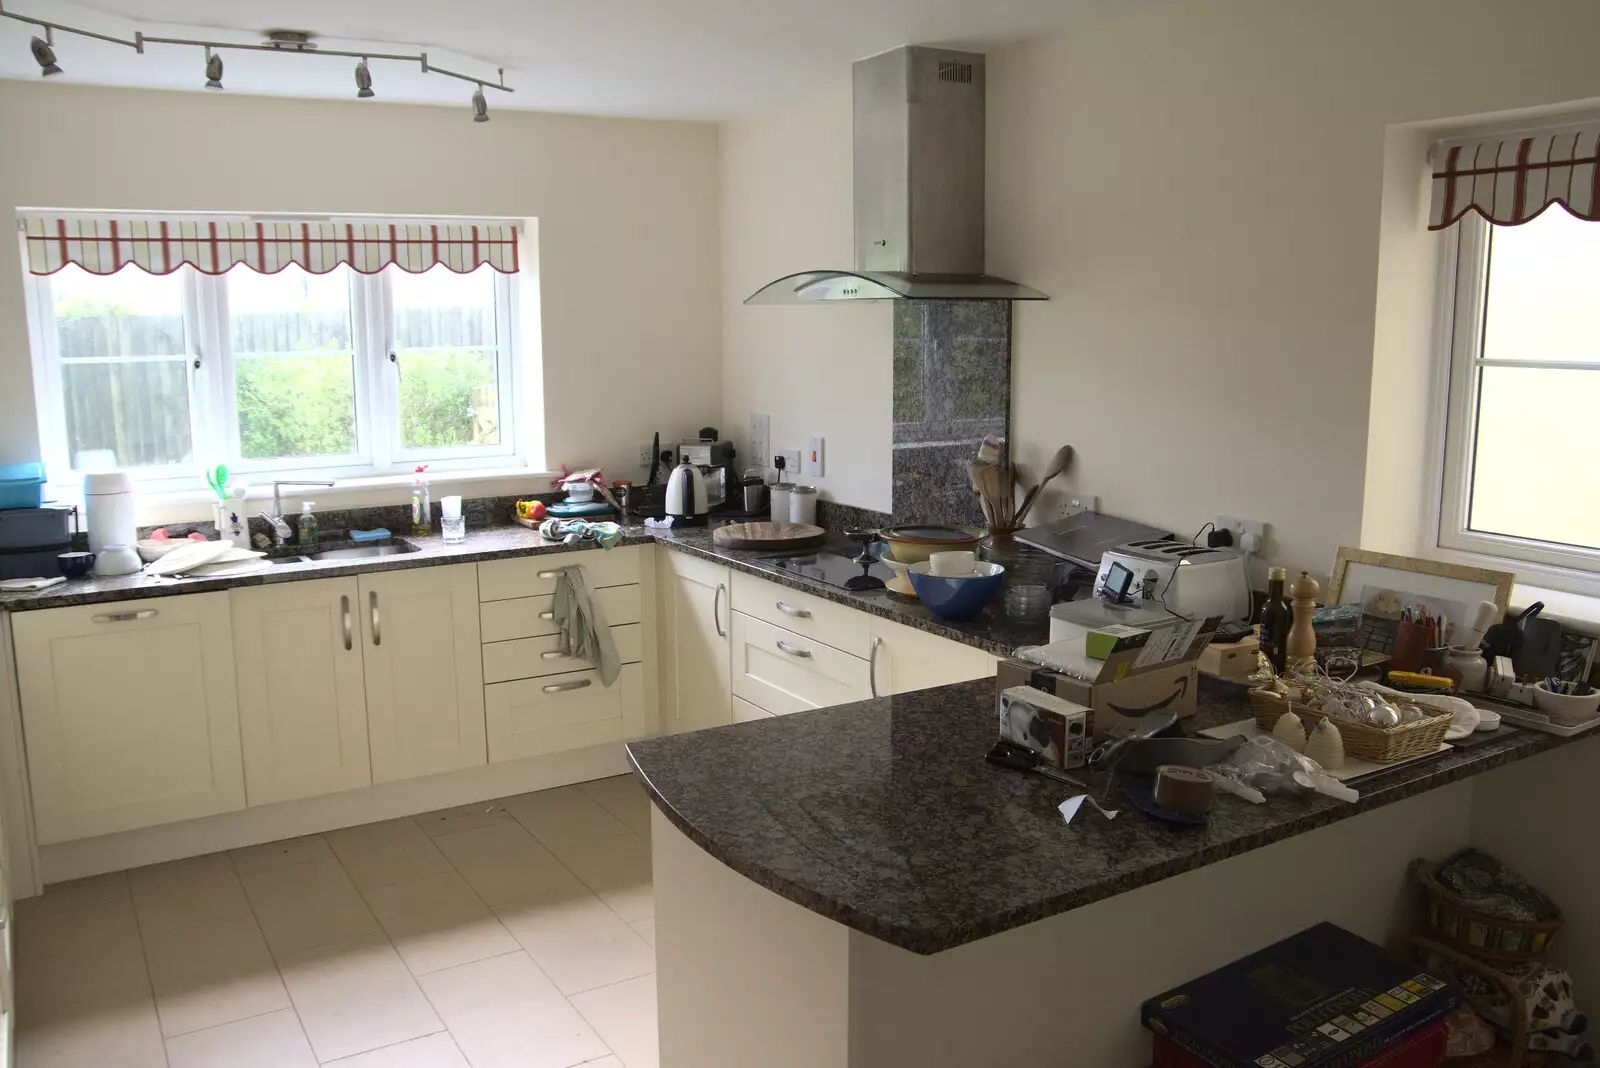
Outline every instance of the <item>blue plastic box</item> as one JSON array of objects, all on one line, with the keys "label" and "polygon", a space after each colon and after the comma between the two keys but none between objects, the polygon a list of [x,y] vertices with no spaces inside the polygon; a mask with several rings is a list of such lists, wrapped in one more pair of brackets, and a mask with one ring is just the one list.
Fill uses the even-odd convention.
[{"label": "blue plastic box", "polygon": [[0,465],[0,509],[38,508],[41,504],[43,488],[46,481],[44,465],[38,462]]}]

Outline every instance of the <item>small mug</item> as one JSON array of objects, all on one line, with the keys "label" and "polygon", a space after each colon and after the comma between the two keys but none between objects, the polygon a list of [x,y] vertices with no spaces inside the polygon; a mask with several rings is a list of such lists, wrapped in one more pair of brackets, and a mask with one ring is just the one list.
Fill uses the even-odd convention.
[{"label": "small mug", "polygon": [[96,558],[96,553],[82,551],[72,551],[63,553],[57,555],[58,568],[65,577],[70,578],[82,577],[90,572]]},{"label": "small mug", "polygon": [[931,574],[940,577],[967,577],[973,575],[976,569],[976,554],[972,551],[944,551],[930,554],[929,558]]}]

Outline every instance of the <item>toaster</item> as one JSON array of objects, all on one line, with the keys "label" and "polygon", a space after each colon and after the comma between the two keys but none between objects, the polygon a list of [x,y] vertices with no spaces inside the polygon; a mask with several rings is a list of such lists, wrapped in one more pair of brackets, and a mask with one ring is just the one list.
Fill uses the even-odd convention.
[{"label": "toaster", "polygon": [[1226,621],[1248,623],[1251,613],[1251,599],[1243,554],[1234,549],[1201,547],[1168,538],[1129,541],[1102,554],[1095,582],[1096,593],[1104,590],[1114,564],[1131,570],[1133,579],[1127,596],[1133,601],[1191,619],[1219,616]]}]

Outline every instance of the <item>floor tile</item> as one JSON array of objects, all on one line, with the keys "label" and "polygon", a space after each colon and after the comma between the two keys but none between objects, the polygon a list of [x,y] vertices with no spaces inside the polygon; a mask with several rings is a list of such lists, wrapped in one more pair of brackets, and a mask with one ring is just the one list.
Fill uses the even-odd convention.
[{"label": "floor tile", "polygon": [[654,950],[597,897],[590,896],[551,902],[522,902],[496,908],[496,913],[514,937],[565,995],[648,974],[655,970]]},{"label": "floor tile", "polygon": [[576,787],[566,787],[507,798],[502,802],[515,818],[546,846],[551,847],[630,833],[627,827],[593,798]]},{"label": "floor tile", "polygon": [[284,981],[318,1060],[326,1061],[384,1047],[439,1031],[444,1027],[394,949],[380,934],[279,956]]},{"label": "floor tile", "polygon": [[647,797],[640,796],[602,802],[602,806],[635,833],[648,842],[650,838],[650,816],[653,805]]},{"label": "floor tile", "polygon": [[578,784],[578,789],[598,801],[605,802],[633,798],[641,798],[646,796],[646,792],[636,776],[631,773],[582,783]]},{"label": "floor tile", "polygon": [[167,1061],[154,1004],[148,993],[125,991],[39,1012],[23,1025],[21,1021],[16,1035],[16,1064],[24,1068],[167,1068]]},{"label": "floor tile", "polygon": [[131,870],[127,875],[142,931],[148,932],[172,930],[250,914],[250,907],[229,857],[220,852]]},{"label": "floor tile", "polygon": [[655,975],[650,975],[574,995],[570,1000],[627,1068],[659,1068]]},{"label": "floor tile", "polygon": [[126,872],[120,871],[48,885],[42,895],[16,900],[15,907],[20,923],[35,917],[49,915],[97,904],[126,899],[130,897]]},{"label": "floor tile", "polygon": [[146,955],[163,1033],[168,1038],[291,1007],[290,1002],[264,939],[252,915],[168,932],[151,933],[145,936]]},{"label": "floor tile", "polygon": [[629,926],[646,942],[653,948],[655,944],[655,919],[653,918],[631,922]]},{"label": "floor tile", "polygon": [[485,801],[427,813],[414,817],[415,822],[430,836],[436,836],[504,823],[514,822],[514,816],[498,801]]},{"label": "floor tile", "polygon": [[440,1032],[435,1034],[330,1062],[324,1068],[471,1068],[448,1032]]},{"label": "floor tile", "polygon": [[605,1056],[609,1051],[593,1030],[526,954],[519,952],[425,975],[419,981],[473,1068],[563,1068]]},{"label": "floor tile", "polygon": [[326,836],[329,844],[357,886],[366,889],[451,870],[449,864],[418,825],[408,817],[329,832]]},{"label": "floor tile", "polygon": [[458,872],[452,871],[368,890],[365,895],[372,910],[412,973],[417,975],[516,951],[519,946]]},{"label": "floor tile", "polygon": [[133,903],[124,899],[32,919],[17,926],[16,995],[20,1022],[26,1024],[32,1011],[128,991],[147,995],[150,987]]},{"label": "floor tile", "polygon": [[492,906],[523,900],[556,900],[564,897],[587,896],[587,891],[578,879],[518,823],[481,828],[444,836],[434,841],[483,900]]},{"label": "floor tile", "polygon": [[242,881],[268,944],[276,955],[368,934],[379,934],[381,929],[339,861],[330,859],[247,875]]},{"label": "floor tile", "polygon": [[240,876],[334,857],[323,835],[316,834],[232,850],[230,854],[237,872]]},{"label": "floor tile", "polygon": [[654,916],[650,845],[637,836],[630,834],[613,838],[600,839],[553,848],[556,857],[627,922]]},{"label": "floor tile", "polygon": [[170,1068],[316,1068],[317,1062],[296,1014],[291,1008],[273,1012],[168,1039],[167,1052]]}]

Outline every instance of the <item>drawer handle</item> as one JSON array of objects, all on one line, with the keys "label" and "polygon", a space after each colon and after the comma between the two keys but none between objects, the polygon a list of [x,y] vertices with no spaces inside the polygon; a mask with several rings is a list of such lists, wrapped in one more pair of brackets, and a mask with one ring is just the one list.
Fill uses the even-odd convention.
[{"label": "drawer handle", "polygon": [[869,689],[871,697],[876,698],[880,696],[876,687],[876,664],[879,652],[883,642],[882,637],[875,637],[872,642],[869,657]]},{"label": "drawer handle", "polygon": [[546,651],[541,653],[541,658],[546,660],[573,659],[570,653],[557,650],[555,651]]},{"label": "drawer handle", "polygon": [[797,618],[808,619],[812,617],[812,612],[806,609],[793,606],[781,601],[776,602],[777,609],[786,614]]},{"label": "drawer handle", "polygon": [[369,591],[369,607],[372,636],[372,645],[381,647],[381,621],[378,603],[378,596],[376,591]]},{"label": "drawer handle", "polygon": [[92,616],[92,622],[99,624],[104,623],[117,623],[155,618],[158,614],[158,609],[146,609],[129,612],[102,614]]},{"label": "drawer handle", "polygon": [[559,571],[541,571],[537,573],[537,577],[542,580],[553,580],[559,577],[560,573]]},{"label": "drawer handle", "polygon": [[581,679],[542,686],[543,692],[552,694],[573,691],[591,686],[591,679]]},{"label": "drawer handle", "polygon": [[727,636],[721,622],[720,604],[725,592],[725,585],[719,582],[714,593],[713,610],[714,623],[718,637],[722,638]]},{"label": "drawer handle", "polygon": [[546,611],[538,614],[538,619],[545,621],[553,621],[555,617],[553,611]]},{"label": "drawer handle", "polygon": [[782,652],[793,657],[809,659],[813,657],[813,653],[809,650],[799,649],[782,640],[777,640],[776,647]]},{"label": "drawer handle", "polygon": [[344,650],[349,651],[353,650],[353,632],[351,607],[348,595],[341,595],[341,602]]}]

